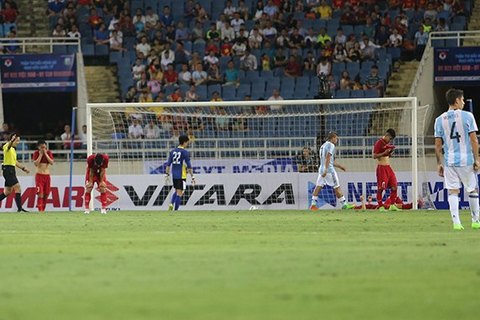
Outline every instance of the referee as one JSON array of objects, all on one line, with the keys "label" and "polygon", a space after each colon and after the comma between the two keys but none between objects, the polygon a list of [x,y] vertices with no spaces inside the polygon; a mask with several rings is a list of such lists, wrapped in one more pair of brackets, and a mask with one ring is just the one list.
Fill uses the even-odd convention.
[{"label": "referee", "polygon": [[4,160],[2,165],[3,175],[5,179],[5,185],[4,192],[0,196],[0,201],[6,198],[12,191],[15,191],[15,201],[19,212],[28,212],[22,208],[21,195],[21,188],[18,180],[16,174],[15,167],[19,168],[23,171],[28,174],[30,171],[24,166],[17,162],[16,146],[20,143],[20,138],[16,134],[12,134],[9,141],[3,145],[3,154]]}]

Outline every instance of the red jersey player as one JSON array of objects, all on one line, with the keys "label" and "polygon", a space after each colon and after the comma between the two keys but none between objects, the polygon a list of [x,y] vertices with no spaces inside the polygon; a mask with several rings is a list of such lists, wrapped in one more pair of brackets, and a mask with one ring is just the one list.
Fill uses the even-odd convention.
[{"label": "red jersey player", "polygon": [[85,214],[90,214],[90,207],[91,193],[95,184],[96,182],[100,192],[100,198],[102,207],[101,212],[102,214],[106,214],[106,174],[106,170],[108,167],[109,157],[105,154],[98,153],[90,155],[87,159],[87,168],[85,182],[86,180],[85,193]]},{"label": "red jersey player", "polygon": [[[373,151],[373,158],[377,160],[377,167],[376,171],[377,183],[377,200],[379,209],[388,205],[390,210],[395,210],[399,208],[394,205],[397,201],[397,179],[395,174],[390,165],[390,157],[396,147],[390,142],[395,138],[396,134],[394,129],[390,128],[386,132],[384,136],[375,143]],[[386,203],[383,205],[383,192],[388,188],[392,189],[390,195]]]},{"label": "red jersey player", "polygon": [[[355,205],[353,209],[358,210],[373,210],[378,209],[378,205],[372,203],[372,196],[369,196],[366,203],[363,195],[361,195],[360,198],[361,204],[359,205]],[[397,197],[394,204],[396,208],[401,209],[412,209],[412,203],[403,203],[403,201],[398,197]],[[387,201],[383,204],[386,208],[390,208],[390,198],[386,200]]]},{"label": "red jersey player", "polygon": [[37,150],[33,154],[33,158],[36,169],[35,181],[37,196],[37,207],[39,212],[45,211],[46,201],[50,192],[51,186],[51,180],[49,166],[54,164],[54,159],[53,155],[51,151],[47,149],[47,143],[43,140],[39,140],[37,144]]}]

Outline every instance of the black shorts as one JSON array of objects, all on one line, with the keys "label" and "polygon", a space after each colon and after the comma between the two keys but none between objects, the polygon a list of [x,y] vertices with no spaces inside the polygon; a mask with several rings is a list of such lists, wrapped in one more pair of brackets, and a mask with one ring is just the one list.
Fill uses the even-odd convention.
[{"label": "black shorts", "polygon": [[5,187],[11,187],[19,183],[18,178],[17,180],[15,168],[14,166],[4,165],[2,167],[3,172],[3,176],[5,180]]},{"label": "black shorts", "polygon": [[186,184],[186,179],[173,179],[173,185],[176,190],[185,190]]}]

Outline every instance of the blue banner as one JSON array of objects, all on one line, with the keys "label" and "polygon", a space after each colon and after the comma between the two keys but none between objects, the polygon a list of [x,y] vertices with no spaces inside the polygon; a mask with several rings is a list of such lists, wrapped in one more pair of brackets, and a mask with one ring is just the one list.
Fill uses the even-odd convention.
[{"label": "blue banner", "polygon": [[43,92],[48,91],[53,92],[71,92],[76,90],[76,60],[74,54],[19,54],[17,55],[8,55],[0,56],[1,78],[1,84],[4,92]]},{"label": "blue banner", "polygon": [[480,85],[480,47],[455,47],[453,48],[435,48],[434,55],[434,80],[435,84],[450,85],[459,85],[459,82],[464,85]]}]

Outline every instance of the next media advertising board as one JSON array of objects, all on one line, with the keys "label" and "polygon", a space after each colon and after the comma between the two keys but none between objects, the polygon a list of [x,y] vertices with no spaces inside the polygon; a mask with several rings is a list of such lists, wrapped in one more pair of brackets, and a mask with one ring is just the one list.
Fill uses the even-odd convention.
[{"label": "next media advertising board", "polygon": [[458,85],[460,81],[464,85],[480,85],[480,47],[453,47],[451,48],[435,48],[434,55],[434,80],[435,84],[446,85]]},{"label": "next media advertising board", "polygon": [[1,82],[2,88],[4,92],[38,92],[42,91],[59,92],[72,92],[76,90],[76,65],[75,54],[19,54],[17,55],[8,55],[0,56]]}]

